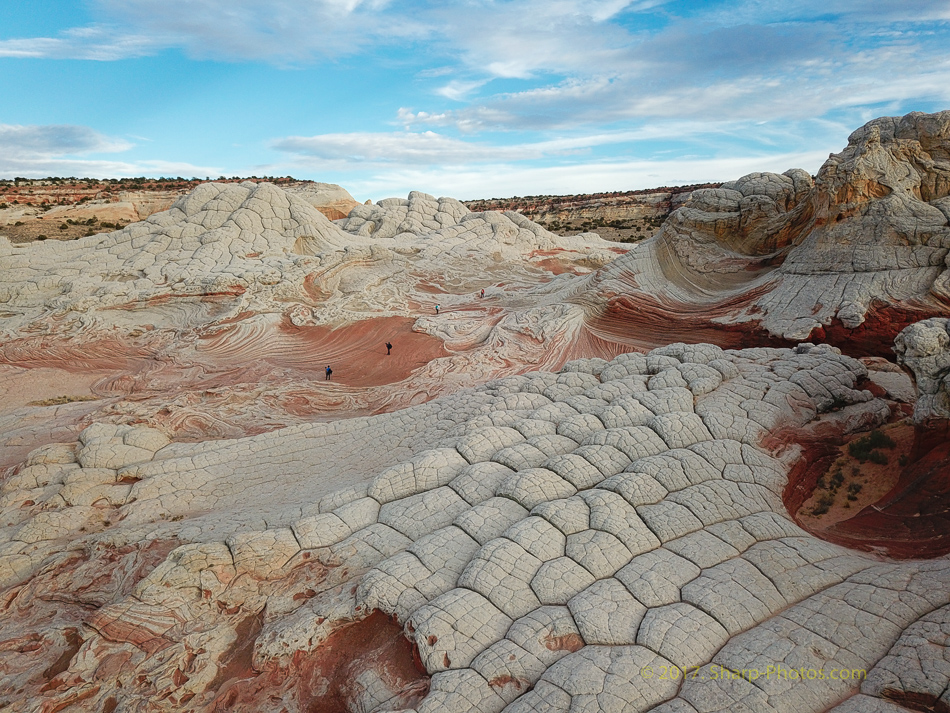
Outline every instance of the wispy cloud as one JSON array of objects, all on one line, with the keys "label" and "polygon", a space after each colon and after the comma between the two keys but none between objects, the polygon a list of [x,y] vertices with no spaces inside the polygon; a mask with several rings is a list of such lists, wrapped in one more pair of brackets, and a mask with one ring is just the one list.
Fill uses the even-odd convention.
[{"label": "wispy cloud", "polygon": [[67,30],[57,37],[19,38],[0,40],[0,58],[23,58],[76,59],[106,61],[111,61],[143,56],[152,54],[163,46],[162,38],[125,31],[118,31],[114,28],[102,26],[91,26]]},{"label": "wispy cloud", "polygon": [[792,167],[800,167],[814,173],[828,155],[827,151],[785,153],[766,156],[742,156],[719,159],[696,159],[593,161],[561,166],[537,166],[502,163],[472,165],[461,167],[430,168],[379,166],[376,170],[357,173],[327,174],[329,180],[342,182],[354,196],[376,200],[394,195],[405,196],[411,190],[421,190],[438,195],[469,199],[532,194],[561,195],[647,188],[665,185],[677,185],[728,180],[756,171],[783,171]]},{"label": "wispy cloud", "polygon": [[47,158],[52,156],[97,153],[111,153],[124,151],[131,148],[132,144],[124,140],[107,137],[88,127],[72,125],[14,125],[0,124],[0,154],[8,158],[15,157]]},{"label": "wispy cloud", "polygon": [[[285,131],[279,115],[258,122],[275,140],[240,139],[254,159],[312,174],[317,171],[401,182],[405,177],[431,175],[457,185],[464,175],[497,187],[492,170],[547,185],[544,175],[609,177],[685,162],[684,181],[706,180],[705,168],[728,169],[719,156],[738,155],[749,165],[772,156],[840,149],[851,128],[876,115],[950,105],[950,6],[946,0],[708,0],[467,0],[463,3],[409,0],[90,0],[92,24],[45,37],[0,39],[0,57],[118,60],[177,49],[187,57],[217,61],[267,63],[266,73],[309,67],[309,79],[342,65],[376,79],[353,83],[351,98],[332,93],[334,104],[315,108],[310,126],[299,118]],[[78,149],[37,150],[29,132],[6,139],[18,161],[99,160],[101,156],[67,154]],[[219,159],[228,175],[241,171],[232,138],[223,139]],[[88,154],[113,152],[106,137],[83,137]],[[141,172],[146,164],[105,162],[102,170]],[[674,183],[676,171],[664,167],[654,179]],[[385,90],[372,83],[386,73]],[[210,121],[217,109],[204,106]],[[352,132],[339,133],[352,120]]]},{"label": "wispy cloud", "polygon": [[[661,138],[683,140],[700,135],[708,135],[709,128],[699,123],[679,122],[675,124],[654,124],[635,130],[582,134],[535,141],[499,143],[461,139],[430,131],[416,132],[361,132],[324,134],[307,137],[293,136],[272,141],[271,146],[280,151],[329,162],[376,163],[399,163],[409,165],[457,165],[467,163],[538,160],[548,158],[577,156],[597,147],[653,140]],[[737,132],[742,130],[738,125],[732,128]]]},{"label": "wispy cloud", "polygon": [[164,49],[177,48],[194,58],[228,60],[262,60],[285,64],[355,53],[385,38],[404,39],[425,35],[422,23],[384,12],[390,0],[275,0],[265,3],[254,0],[96,0],[92,8],[99,20],[95,25],[71,29],[55,37],[19,38],[0,40],[0,57],[32,57],[115,60],[152,54]]},{"label": "wispy cloud", "polygon": [[86,126],[68,125],[16,125],[0,124],[0,177],[25,176],[105,176],[110,177],[152,175],[198,176],[221,175],[217,168],[163,160],[125,161],[99,158],[94,155],[119,153],[129,151],[135,145],[123,139],[106,136]]},{"label": "wispy cloud", "polygon": [[[310,137],[290,137],[274,142],[273,146],[289,156],[262,171],[269,174],[310,172],[347,186],[353,193],[377,199],[415,189],[466,198],[536,193],[562,194],[629,189],[733,179],[752,171],[782,171],[798,166],[815,173],[830,151],[839,149],[850,128],[831,122],[813,122],[792,129],[810,137],[810,151],[790,151],[777,148],[788,141],[788,126],[733,124],[712,135],[702,122],[653,123],[636,130],[604,132],[503,145],[485,141],[463,140],[430,132],[329,134]],[[684,156],[682,150],[668,154],[631,158],[639,152],[650,153],[655,141],[675,139],[683,141],[693,140],[697,151],[721,149],[716,157]],[[755,148],[742,148],[738,138],[754,132],[759,136]]]},{"label": "wispy cloud", "polygon": [[23,158],[0,156],[0,177],[11,178],[15,176],[38,177],[54,176],[99,177],[127,177],[146,176],[219,177],[223,172],[219,167],[195,165],[191,163],[159,160],[147,160],[130,162],[96,159],[73,159],[58,157]]}]

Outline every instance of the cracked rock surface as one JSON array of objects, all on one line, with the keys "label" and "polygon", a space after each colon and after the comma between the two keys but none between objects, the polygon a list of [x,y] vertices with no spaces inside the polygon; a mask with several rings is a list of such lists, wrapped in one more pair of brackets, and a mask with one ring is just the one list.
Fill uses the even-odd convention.
[{"label": "cracked rock surface", "polygon": [[[782,428],[820,424],[844,406],[883,419],[880,400],[858,386],[868,369],[830,346],[726,350],[708,344],[674,344],[645,353],[568,363],[562,370],[507,377],[391,414],[287,428],[255,437],[204,443],[172,443],[153,428],[94,424],[77,441],[38,448],[3,482],[1,687],[9,710],[112,710],[719,711],[891,710],[916,696],[945,696],[946,611],[950,605],[950,564],[947,559],[892,561],[818,540],[793,523],[781,500],[790,470],[805,456],[798,444],[766,448],[764,438]],[[831,671],[867,670],[867,679],[832,677]],[[791,680],[789,670],[824,672],[813,680]]]}]

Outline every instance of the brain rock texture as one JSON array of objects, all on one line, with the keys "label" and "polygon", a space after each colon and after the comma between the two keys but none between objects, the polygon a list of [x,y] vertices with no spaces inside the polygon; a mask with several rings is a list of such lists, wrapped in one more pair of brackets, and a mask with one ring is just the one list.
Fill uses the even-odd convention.
[{"label": "brain rock texture", "polygon": [[[887,404],[855,386],[868,373],[862,364],[827,346],[733,351],[709,345],[675,344],[643,354],[570,362],[560,373],[538,372],[499,380],[393,414],[291,429],[235,441],[178,446],[148,428],[93,425],[74,443],[38,449],[4,490],[7,494],[1,577],[8,588],[50,569],[50,561],[68,569],[132,542],[181,542],[123,597],[120,587],[87,595],[77,649],[43,691],[23,682],[29,658],[4,670],[4,689],[24,691],[15,711],[81,700],[90,711],[117,700],[124,710],[306,709],[321,698],[317,677],[306,691],[297,684],[303,661],[334,645],[334,633],[388,616],[414,645],[428,681],[394,682],[382,653],[367,661],[342,699],[345,710],[490,711],[808,711],[841,710],[894,710],[894,691],[944,691],[950,568],[946,560],[889,562],[818,540],[791,521],[781,500],[789,472],[804,455],[796,444],[770,451],[762,445],[770,431],[819,424],[844,407],[874,423],[887,417]],[[293,483],[310,468],[358,472],[363,461],[363,483],[306,504]],[[789,680],[763,676],[769,667],[798,671],[867,670],[867,680]],[[212,685],[232,674],[236,647],[250,664],[225,695]],[[22,608],[25,623],[39,606],[14,586],[9,608]],[[349,456],[357,441],[364,450],[400,448],[402,455]],[[46,507],[30,518],[18,502],[26,493]],[[255,480],[247,475],[264,458],[276,465]],[[250,504],[269,492],[270,509]],[[763,677],[725,674],[761,669]],[[395,461],[378,470],[365,462]]]},{"label": "brain rock texture", "polygon": [[[314,197],[264,184],[204,184],[166,210],[115,232],[74,240],[0,245],[0,708],[19,712],[287,711],[545,713],[596,711],[848,713],[950,710],[950,593],[948,467],[950,112],[872,120],[818,172],[756,173],[692,195],[653,238],[636,245],[609,243],[593,233],[559,238],[516,213],[472,213],[456,200],[419,193],[360,206],[333,222],[313,207]],[[792,507],[853,434],[898,425],[910,443],[891,494],[819,533]]]}]

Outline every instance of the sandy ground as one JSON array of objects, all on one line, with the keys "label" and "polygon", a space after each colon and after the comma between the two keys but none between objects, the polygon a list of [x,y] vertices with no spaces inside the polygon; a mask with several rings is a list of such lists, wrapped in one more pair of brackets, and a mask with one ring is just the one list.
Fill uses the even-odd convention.
[{"label": "sandy ground", "polygon": [[[879,430],[896,442],[894,447],[878,449],[887,456],[887,464],[877,464],[868,460],[862,463],[849,454],[848,443],[863,437],[867,433],[859,433],[839,448],[839,455],[818,481],[818,485],[795,515],[808,530],[818,532],[850,519],[862,511],[866,507],[877,502],[896,485],[902,469],[900,463],[901,457],[910,455],[914,440],[914,427],[905,420],[883,426]],[[834,487],[835,472],[841,472],[841,483]],[[825,513],[822,503],[827,504],[829,497],[832,501]]]}]

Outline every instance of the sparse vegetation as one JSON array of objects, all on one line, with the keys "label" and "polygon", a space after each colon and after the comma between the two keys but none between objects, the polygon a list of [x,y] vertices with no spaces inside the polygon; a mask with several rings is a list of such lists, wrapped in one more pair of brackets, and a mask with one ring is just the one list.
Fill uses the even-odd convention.
[{"label": "sparse vegetation", "polygon": [[70,396],[61,396],[43,400],[29,402],[27,405],[34,406],[44,406],[61,405],[75,402],[92,401],[98,399],[94,396]]},{"label": "sparse vegetation", "polygon": [[857,482],[853,482],[848,486],[847,499],[850,501],[857,501],[858,492],[859,494],[863,488],[862,484]]},{"label": "sparse vegetation", "polygon": [[834,503],[834,496],[830,494],[823,494],[811,511],[813,515],[821,515],[826,514]]},{"label": "sparse vegetation", "polygon": [[860,462],[865,462],[869,460],[874,463],[881,464],[887,464],[888,460],[886,455],[880,452],[879,448],[893,449],[895,445],[894,440],[879,430],[874,430],[869,434],[849,443],[848,448],[849,454]]}]

